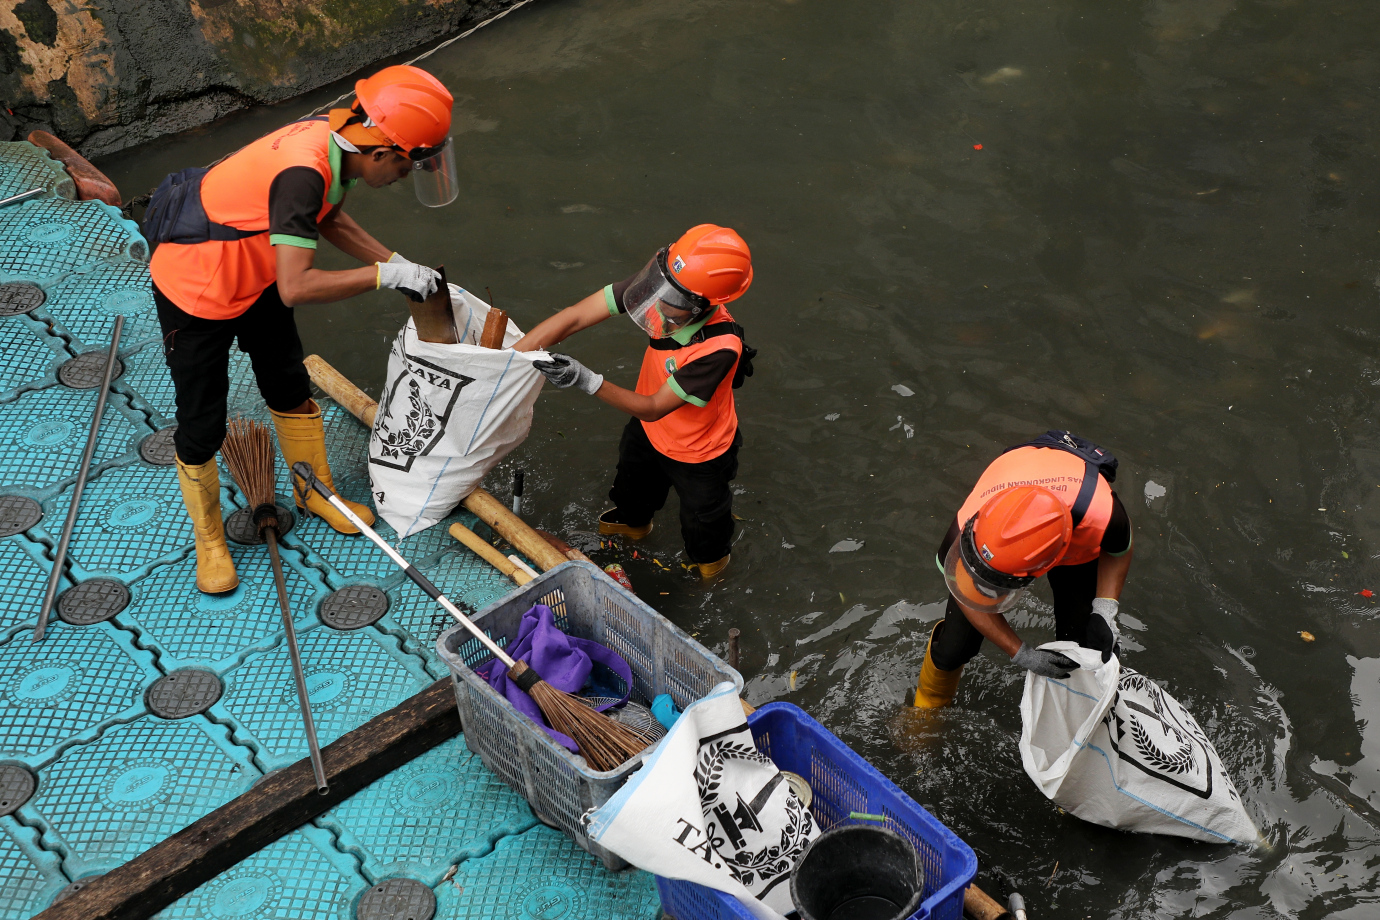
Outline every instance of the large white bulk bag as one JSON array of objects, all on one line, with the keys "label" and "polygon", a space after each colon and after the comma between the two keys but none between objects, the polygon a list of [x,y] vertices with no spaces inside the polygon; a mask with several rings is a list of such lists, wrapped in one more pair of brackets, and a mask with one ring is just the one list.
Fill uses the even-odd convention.
[{"label": "large white bulk bag", "polygon": [[1210,842],[1258,842],[1258,834],[1214,748],[1192,715],[1153,681],[1121,665],[1115,655],[1104,665],[1100,653],[1069,642],[1052,642],[1040,647],[1065,653],[1082,666],[1066,680],[1055,680],[1027,672],[1021,707],[1022,729],[1020,748],[1024,769],[1046,796],[1067,811],[1089,822],[1112,828],[1187,837]]},{"label": "large white bulk bag", "polygon": [[380,400],[369,448],[369,468],[374,503],[379,515],[404,538],[439,522],[479,485],[484,475],[525,439],[530,429],[534,404],[544,379],[531,363],[549,357],[545,351],[518,353],[510,348],[524,334],[510,319],[501,351],[478,346],[490,306],[454,284],[449,287],[460,344],[442,344],[419,341],[411,318],[396,337],[390,351],[386,384]]}]

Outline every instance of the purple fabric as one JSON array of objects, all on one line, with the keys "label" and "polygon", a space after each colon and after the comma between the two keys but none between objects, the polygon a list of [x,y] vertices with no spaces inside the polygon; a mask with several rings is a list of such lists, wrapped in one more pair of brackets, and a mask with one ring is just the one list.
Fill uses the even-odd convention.
[{"label": "purple fabric", "polygon": [[[632,673],[626,661],[614,651],[598,643],[567,635],[556,627],[551,609],[545,605],[535,605],[523,615],[516,640],[504,650],[516,660],[524,660],[548,685],[567,693],[576,693],[586,685],[595,663],[603,664],[623,679],[625,690],[622,699],[596,708],[601,711],[626,703],[632,686]],[[495,660],[478,670],[496,692],[504,696],[515,708],[541,727],[558,743],[574,753],[578,746],[567,736],[550,728],[545,722],[537,704],[507,676],[508,667],[500,661]]]}]

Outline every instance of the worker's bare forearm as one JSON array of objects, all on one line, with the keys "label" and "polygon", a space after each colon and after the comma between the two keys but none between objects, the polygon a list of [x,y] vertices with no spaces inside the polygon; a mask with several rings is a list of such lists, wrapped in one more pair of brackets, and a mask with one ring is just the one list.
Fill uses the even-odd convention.
[{"label": "worker's bare forearm", "polygon": [[1118,600],[1126,582],[1133,554],[1133,548],[1129,548],[1126,552],[1119,556],[1101,555],[1098,560],[1096,596],[1117,599]]},{"label": "worker's bare forearm", "polygon": [[320,233],[335,247],[350,256],[366,263],[386,262],[392,255],[394,251],[384,246],[365,230],[345,212],[338,209],[319,224]]},{"label": "worker's bare forearm", "polygon": [[595,395],[602,401],[638,419],[651,422],[659,420],[685,403],[672,392],[668,394],[668,388],[664,387],[654,395],[642,395],[611,383],[606,380]]},{"label": "worker's bare forearm", "polygon": [[279,277],[279,294],[285,304],[291,306],[337,302],[377,288],[377,268],[371,264],[361,268],[339,271],[308,269],[288,278]]},{"label": "worker's bare forearm", "polygon": [[969,622],[988,640],[995,645],[1009,657],[1014,656],[1022,644],[1022,640],[1001,614],[992,614],[975,612],[959,604]]},{"label": "worker's bare forearm", "polygon": [[570,336],[608,318],[609,314],[605,302],[602,289],[571,306],[542,321],[514,345],[515,350],[523,352],[545,349],[560,343]]}]

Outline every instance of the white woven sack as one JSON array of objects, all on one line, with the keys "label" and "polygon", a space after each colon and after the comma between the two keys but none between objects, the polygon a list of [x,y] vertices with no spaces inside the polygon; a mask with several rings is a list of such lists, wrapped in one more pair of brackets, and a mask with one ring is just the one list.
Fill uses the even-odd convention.
[{"label": "white woven sack", "polygon": [[452,283],[449,287],[460,343],[455,345],[420,342],[411,318],[395,339],[389,356],[387,377],[369,445],[369,467],[374,504],[380,515],[403,538],[438,523],[478,486],[485,475],[525,439],[530,429],[534,404],[544,379],[531,363],[549,357],[545,351],[518,353],[510,348],[524,334],[510,319],[501,351],[478,346],[490,306]]},{"label": "white woven sack", "polygon": [[1022,729],[1020,748],[1024,769],[1046,796],[1067,811],[1094,824],[1131,831],[1181,836],[1211,842],[1255,843],[1260,838],[1214,748],[1192,715],[1153,681],[1121,665],[1115,655],[1104,666],[1100,653],[1069,642],[1051,642],[1040,647],[1067,654],[1082,666],[1066,680],[1054,680],[1027,672],[1021,707]]}]

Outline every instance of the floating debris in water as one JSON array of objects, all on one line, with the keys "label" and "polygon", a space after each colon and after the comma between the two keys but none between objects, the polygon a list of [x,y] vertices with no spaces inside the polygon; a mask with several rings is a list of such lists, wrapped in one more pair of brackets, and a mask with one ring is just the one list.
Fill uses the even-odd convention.
[{"label": "floating debris in water", "polygon": [[1006,82],[1023,76],[1023,70],[1013,67],[1005,66],[981,78],[980,82],[985,85],[989,85]]},{"label": "floating debris in water", "polygon": [[913,437],[914,433],[914,427],[904,422],[903,416],[897,416],[897,423],[887,430],[894,431],[899,428],[904,430],[905,435],[908,439]]},{"label": "floating debris in water", "polygon": [[1307,643],[1314,642],[1316,637],[1309,631],[1301,631],[1299,634],[1302,640]]},{"label": "floating debris in water", "polygon": [[789,550],[795,548],[795,544],[793,544],[783,541],[781,544],[781,548]]},{"label": "floating debris in water", "polygon": [[824,416],[826,421],[834,421],[840,418],[840,413],[834,412],[835,413],[830,413]]},{"label": "floating debris in water", "polygon": [[903,397],[908,397],[913,396],[915,391],[902,384],[896,384],[891,387],[891,390]]},{"label": "floating debris in water", "polygon": [[860,541],[849,539],[845,539],[836,543],[830,548],[829,553],[835,553],[852,552],[861,549],[865,545],[864,541]]},{"label": "floating debris in water", "polygon": [[1371,598],[1374,593],[1371,589],[1362,589],[1358,594],[1363,597],[1367,598]]},{"label": "floating debris in water", "polygon": [[1151,480],[1146,482],[1144,489],[1144,493],[1145,499],[1148,505],[1164,497],[1167,493],[1167,488],[1160,484]]}]

